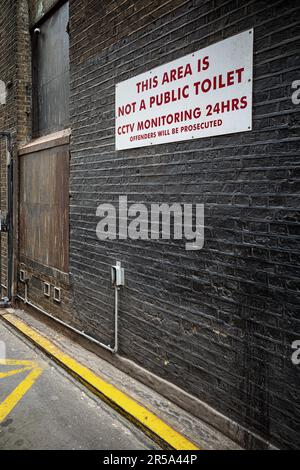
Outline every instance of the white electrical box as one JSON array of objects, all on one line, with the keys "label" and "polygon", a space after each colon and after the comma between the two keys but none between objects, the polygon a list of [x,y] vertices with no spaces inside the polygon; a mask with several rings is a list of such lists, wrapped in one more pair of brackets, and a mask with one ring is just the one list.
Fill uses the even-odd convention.
[{"label": "white electrical box", "polygon": [[112,280],[112,284],[116,287],[124,286],[125,284],[125,277],[124,268],[121,267],[121,263],[117,261],[116,265],[111,268]]}]

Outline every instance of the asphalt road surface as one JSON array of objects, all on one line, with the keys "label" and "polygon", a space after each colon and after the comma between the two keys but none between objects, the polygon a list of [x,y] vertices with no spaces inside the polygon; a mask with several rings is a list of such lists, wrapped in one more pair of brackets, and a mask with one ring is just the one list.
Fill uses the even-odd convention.
[{"label": "asphalt road surface", "polygon": [[[156,445],[139,430],[98,398],[89,393],[86,388],[82,387],[54,363],[37,350],[28,342],[0,321],[0,450],[35,450],[78,449],[87,450],[91,449],[100,450],[142,450],[157,449]],[[6,356],[2,356],[6,349]]]}]

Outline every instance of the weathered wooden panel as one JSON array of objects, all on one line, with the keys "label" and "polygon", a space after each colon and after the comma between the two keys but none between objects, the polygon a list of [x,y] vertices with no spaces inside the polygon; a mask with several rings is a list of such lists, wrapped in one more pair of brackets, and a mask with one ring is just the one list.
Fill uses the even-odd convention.
[{"label": "weathered wooden panel", "polygon": [[69,36],[68,32],[69,12],[68,2],[66,2],[39,26],[40,34],[32,34],[33,96],[33,136],[37,137],[66,128],[69,124]]},{"label": "weathered wooden panel", "polygon": [[20,254],[40,263],[60,270],[68,273],[69,233],[69,193],[68,189],[69,169],[69,146],[65,145],[26,155],[20,157]]}]

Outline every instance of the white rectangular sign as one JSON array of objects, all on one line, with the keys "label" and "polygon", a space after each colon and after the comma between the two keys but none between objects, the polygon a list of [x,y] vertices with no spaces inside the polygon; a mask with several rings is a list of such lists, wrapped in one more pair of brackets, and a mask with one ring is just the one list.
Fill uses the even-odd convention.
[{"label": "white rectangular sign", "polygon": [[244,32],[174,61],[156,68],[116,85],[116,149],[119,150],[145,146],[252,130],[253,29]]}]

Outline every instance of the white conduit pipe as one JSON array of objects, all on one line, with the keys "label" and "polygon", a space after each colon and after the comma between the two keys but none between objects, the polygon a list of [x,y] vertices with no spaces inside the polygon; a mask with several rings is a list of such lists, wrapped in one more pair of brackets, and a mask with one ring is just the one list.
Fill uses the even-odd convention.
[{"label": "white conduit pipe", "polygon": [[92,337],[77,329],[60,320],[32,302],[28,298],[28,282],[25,282],[25,298],[23,298],[19,295],[16,296],[26,305],[28,305],[41,313],[55,321],[63,326],[96,344],[101,347],[109,351],[115,355],[118,351],[118,292],[119,288],[115,285],[115,319],[114,323],[115,329],[114,336],[115,344],[113,348],[102,343]]}]

